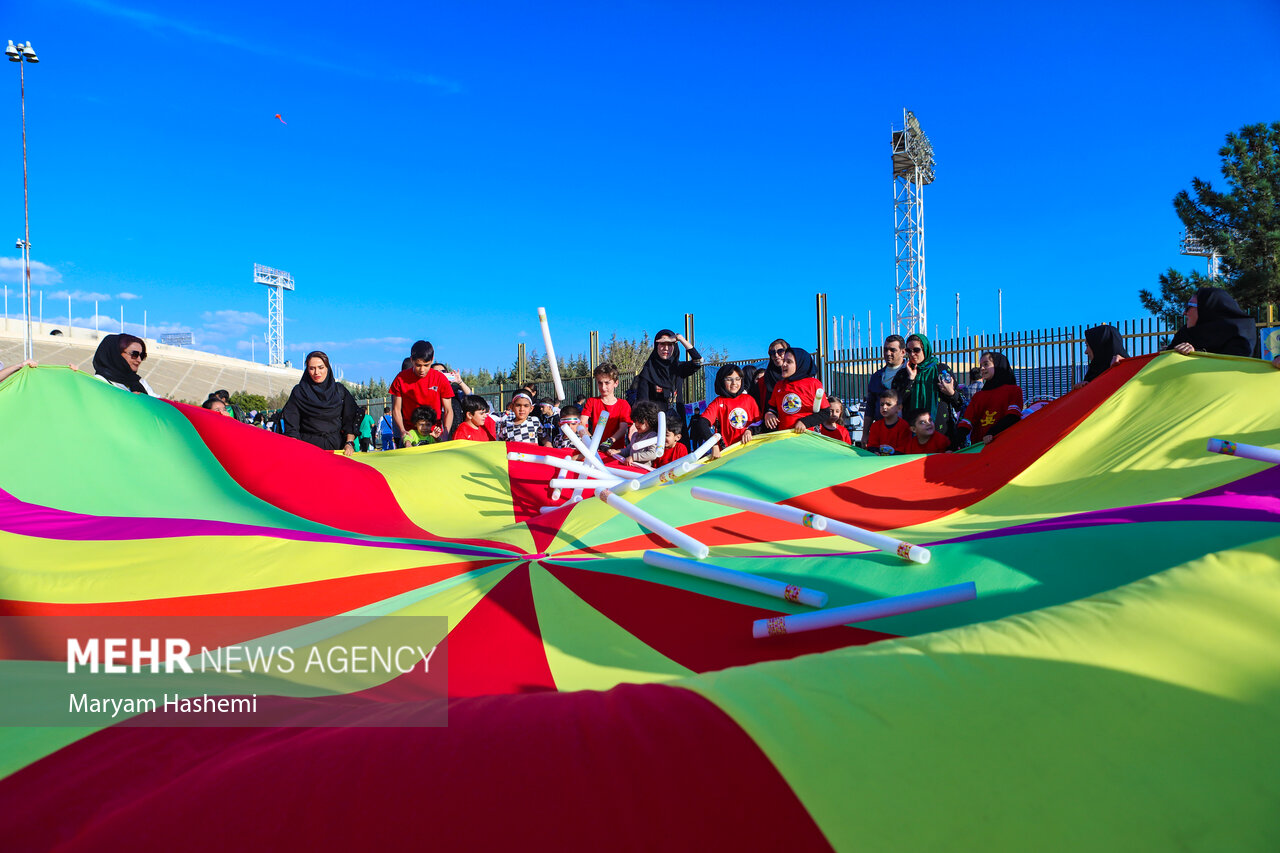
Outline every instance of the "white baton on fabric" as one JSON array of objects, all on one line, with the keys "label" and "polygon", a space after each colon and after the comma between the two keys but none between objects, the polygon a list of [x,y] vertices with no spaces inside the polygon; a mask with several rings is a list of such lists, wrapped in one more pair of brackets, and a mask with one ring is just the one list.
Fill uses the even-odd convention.
[{"label": "white baton on fabric", "polygon": [[614,509],[650,531],[666,539],[678,548],[698,560],[705,559],[709,553],[708,546],[683,533],[633,504],[617,496],[607,489],[603,489],[597,492],[597,496]]},{"label": "white baton on fabric", "polygon": [[757,639],[839,626],[844,624],[873,620],[973,600],[976,596],[976,586],[972,581],[961,584],[841,607],[806,613],[756,620],[753,624],[753,637]]},{"label": "white baton on fabric", "polygon": [[749,573],[688,559],[657,551],[645,551],[643,561],[648,565],[756,592],[812,607],[824,607],[828,600],[828,595],[823,592],[802,587]]}]

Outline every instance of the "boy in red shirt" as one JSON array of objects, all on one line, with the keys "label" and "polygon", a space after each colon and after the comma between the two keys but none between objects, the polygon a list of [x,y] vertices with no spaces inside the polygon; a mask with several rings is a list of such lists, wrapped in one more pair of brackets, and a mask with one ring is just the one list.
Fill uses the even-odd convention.
[{"label": "boy in red shirt", "polygon": [[899,448],[899,452],[906,454],[933,453],[944,452],[950,448],[950,442],[944,434],[936,431],[929,411],[925,409],[918,409],[911,412],[906,419],[910,424],[911,434]]},{"label": "boy in red shirt", "polygon": [[802,423],[797,424],[795,428],[797,432],[811,431],[832,438],[842,441],[847,444],[852,445],[852,440],[848,431],[842,423],[843,409],[843,403],[841,399],[832,397],[829,401],[829,407],[825,412],[827,418],[816,427],[808,428]]},{"label": "boy in red shirt", "polygon": [[593,434],[601,415],[607,413],[608,417],[605,435],[601,443],[601,450],[616,445],[624,445],[631,422],[631,408],[628,402],[615,396],[619,374],[618,368],[612,362],[602,362],[592,371],[599,396],[586,401],[582,409],[581,416],[589,434]]},{"label": "boy in red shirt", "polygon": [[463,421],[457,428],[454,435],[454,440],[491,441],[496,441],[496,435],[494,423],[489,417],[489,406],[485,398],[475,395],[469,395],[462,398],[461,407],[463,414]]},{"label": "boy in red shirt", "polygon": [[660,458],[653,464],[656,469],[688,455],[688,449],[681,441],[683,427],[678,421],[667,425],[665,440],[664,451]]},{"label": "boy in red shirt", "polygon": [[879,394],[879,403],[880,419],[875,421],[867,430],[864,442],[865,448],[881,455],[891,455],[902,451],[901,447],[911,438],[911,432],[901,414],[902,407],[897,392],[886,389]]},{"label": "boy in red shirt", "polygon": [[444,435],[448,435],[453,425],[452,399],[454,395],[449,379],[442,372],[430,368],[434,358],[434,349],[430,342],[420,340],[415,343],[411,351],[409,367],[398,374],[389,391],[392,398],[392,414],[398,442],[403,446],[403,437],[407,431],[405,427],[406,416],[411,415],[418,407],[426,405],[443,414],[442,424]]}]

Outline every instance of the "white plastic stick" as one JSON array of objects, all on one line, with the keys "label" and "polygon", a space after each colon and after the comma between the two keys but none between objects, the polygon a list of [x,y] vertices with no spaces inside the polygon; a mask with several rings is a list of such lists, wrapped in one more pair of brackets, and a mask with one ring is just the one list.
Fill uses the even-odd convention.
[{"label": "white plastic stick", "polygon": [[603,471],[606,467],[595,452],[585,445],[568,424],[561,425],[562,432],[579,453],[583,455],[586,464]]},{"label": "white plastic stick", "polygon": [[634,481],[627,481],[615,479],[592,479],[588,478],[570,479],[553,478],[550,482],[552,486],[563,489],[570,488],[599,489],[610,488],[622,491],[629,490],[629,483]]},{"label": "white plastic stick", "polygon": [[758,620],[753,623],[753,638],[761,638],[821,629],[893,616],[976,599],[976,587],[972,581],[961,584],[830,609]]},{"label": "white plastic stick", "polygon": [[1270,463],[1280,463],[1280,450],[1250,444],[1236,443],[1229,440],[1215,438],[1208,441],[1207,449],[1210,452]]},{"label": "white plastic stick", "polygon": [[[658,449],[665,449],[666,435],[666,415],[665,411],[660,409],[658,415],[655,436]],[[661,458],[661,451],[655,462]]]},{"label": "white plastic stick", "polygon": [[827,518],[798,508],[773,503],[768,501],[734,495],[701,487],[695,486],[691,488],[691,496],[697,499],[773,518],[823,532],[827,529]]},{"label": "white plastic stick", "polygon": [[548,324],[546,311],[544,307],[538,307],[538,314],[545,346],[552,376],[557,402],[563,402],[565,398],[562,382]]},{"label": "white plastic stick", "polygon": [[639,481],[639,488],[644,489],[656,484],[670,480],[683,471],[683,466],[694,463],[711,450],[712,446],[721,438],[717,432],[702,445],[692,454],[673,461],[642,476]]},{"label": "white plastic stick", "polygon": [[678,548],[698,560],[705,559],[709,553],[708,546],[683,533],[633,504],[615,495],[607,489],[597,491],[597,496],[606,502],[609,506],[650,531],[666,539]]},{"label": "white plastic stick", "polygon": [[729,585],[812,607],[825,607],[829,596],[824,592],[801,587],[749,573],[683,558],[653,550],[644,552],[643,561],[648,565]]},{"label": "white plastic stick", "polygon": [[550,467],[564,469],[591,478],[611,477],[614,475],[602,466],[598,468],[567,458],[553,457],[515,452],[508,452],[508,458],[514,461],[522,461],[545,465]]},{"label": "white plastic stick", "polygon": [[921,564],[929,563],[932,553],[925,547],[914,545],[886,535],[874,532],[826,517],[826,526],[827,532],[870,546],[879,550],[896,553],[900,558]]},{"label": "white plastic stick", "polygon": [[[596,426],[593,432],[591,440],[588,446],[589,454],[591,458],[597,458],[598,450],[602,441],[605,429],[609,419],[609,413],[606,411],[602,411]],[[582,494],[583,490],[580,488],[575,488],[571,497],[571,502],[577,502],[582,500]]]}]

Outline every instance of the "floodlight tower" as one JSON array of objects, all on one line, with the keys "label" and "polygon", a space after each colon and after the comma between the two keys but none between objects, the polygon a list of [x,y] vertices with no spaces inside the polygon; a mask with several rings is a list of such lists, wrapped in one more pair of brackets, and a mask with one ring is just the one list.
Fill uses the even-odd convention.
[{"label": "floodlight tower", "polygon": [[1212,280],[1219,277],[1220,256],[1216,249],[1209,244],[1204,238],[1191,235],[1184,231],[1181,243],[1181,255],[1206,257],[1208,261],[1208,278]]},{"label": "floodlight tower", "polygon": [[894,185],[895,257],[896,274],[895,332],[905,335],[922,331],[926,328],[926,297],[923,212],[923,187],[934,181],[935,165],[932,146],[913,113],[904,108],[903,130],[892,130],[892,154]]},{"label": "floodlight tower", "polygon": [[284,332],[283,291],[294,290],[294,279],[290,273],[254,263],[254,282],[268,286],[268,323],[267,340],[269,365],[276,367],[285,367],[284,348]]}]

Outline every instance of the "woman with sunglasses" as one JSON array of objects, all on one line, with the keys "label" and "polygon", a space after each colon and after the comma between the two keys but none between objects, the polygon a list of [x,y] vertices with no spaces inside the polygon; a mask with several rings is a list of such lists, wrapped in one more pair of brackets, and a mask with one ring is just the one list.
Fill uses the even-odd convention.
[{"label": "woman with sunglasses", "polygon": [[1198,290],[1185,309],[1186,324],[1174,337],[1168,349],[1184,354],[1196,351],[1250,357],[1253,353],[1257,337],[1255,320],[1241,309],[1235,299],[1222,288],[1204,287]]},{"label": "woman with sunglasses", "polygon": [[782,371],[785,355],[790,348],[789,343],[782,339],[777,339],[768,344],[768,362],[765,368],[758,370],[752,380],[748,381],[748,386],[761,412],[767,411],[775,386],[783,379]]},{"label": "woman with sunglasses", "polygon": [[967,401],[960,391],[950,366],[934,357],[929,339],[922,333],[909,335],[906,341],[906,360],[893,378],[892,387],[899,395],[904,411],[927,410],[938,430],[953,439],[957,413],[964,411]]},{"label": "woman with sunglasses", "polygon": [[147,357],[146,344],[141,338],[124,333],[108,335],[102,339],[96,351],[92,362],[95,376],[113,386],[133,393],[154,396],[159,396],[137,372]]}]

